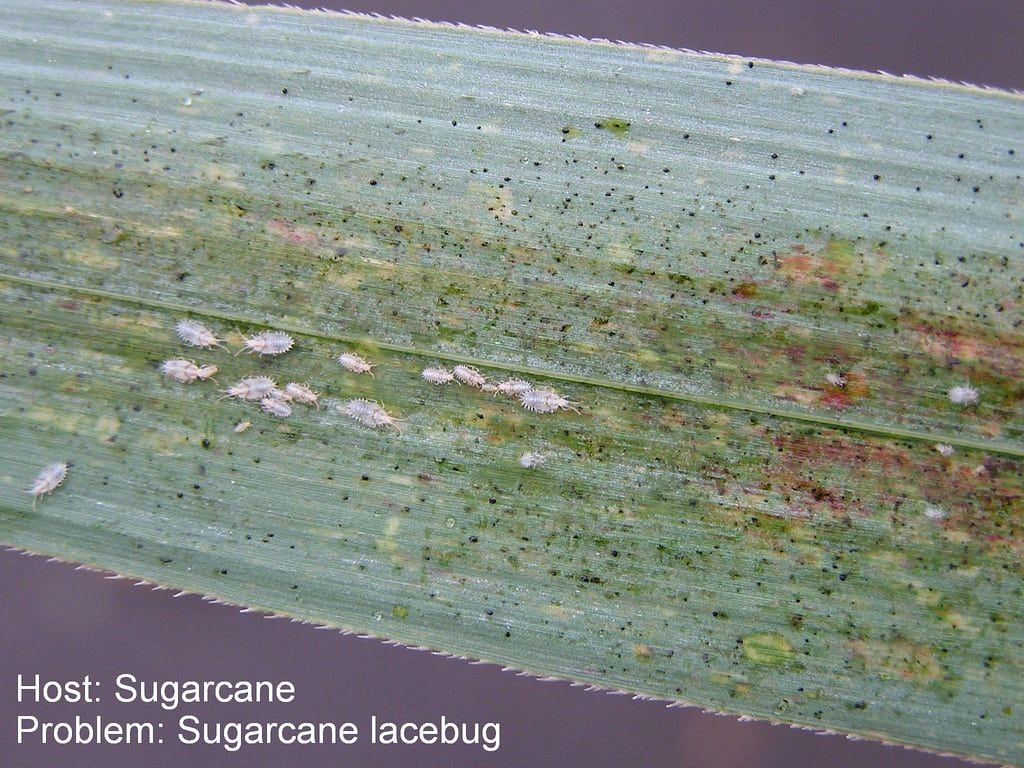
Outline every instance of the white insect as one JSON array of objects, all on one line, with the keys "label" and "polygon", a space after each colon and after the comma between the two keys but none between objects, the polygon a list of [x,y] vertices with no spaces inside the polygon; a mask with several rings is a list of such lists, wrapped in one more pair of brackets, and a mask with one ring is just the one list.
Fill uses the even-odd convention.
[{"label": "white insect", "polygon": [[371,364],[359,355],[355,353],[347,352],[337,356],[337,362],[349,372],[358,373],[368,373],[373,377],[372,368],[377,366],[375,364]]},{"label": "white insect", "polygon": [[271,378],[264,376],[244,378],[226,390],[221,390],[226,398],[232,397],[249,401],[261,400],[269,395],[277,388],[275,383]]},{"label": "white insect", "polygon": [[190,383],[196,380],[207,380],[216,374],[219,370],[217,366],[210,365],[200,366],[191,361],[182,359],[171,359],[163,362],[161,366],[161,371],[165,376],[182,383]]},{"label": "white insect", "polygon": [[423,369],[421,376],[426,382],[436,385],[442,385],[451,383],[456,379],[451,371],[439,366],[431,366]]},{"label": "white insect", "polygon": [[236,433],[242,433],[248,430],[252,425],[251,421],[246,420],[240,422],[235,426],[234,431]]},{"label": "white insect", "polygon": [[401,434],[401,430],[397,423],[399,421],[393,417],[378,403],[363,399],[350,399],[340,409],[343,414],[368,427],[375,428],[393,426]]},{"label": "white insect", "polygon": [[519,398],[521,404],[527,410],[538,413],[551,413],[563,409],[569,409],[579,413],[575,403],[571,402],[551,388],[539,388],[524,392]]},{"label": "white insect", "polygon": [[289,334],[278,331],[263,331],[251,337],[243,337],[243,348],[238,354],[244,351],[261,355],[278,355],[288,352],[294,345],[294,340]]},{"label": "white insect", "polygon": [[451,370],[455,379],[464,384],[482,389],[486,382],[485,376],[479,372],[476,368],[464,365],[457,365]]},{"label": "white insect", "polygon": [[924,515],[931,520],[943,520],[946,516],[945,511],[940,508],[932,506],[926,506],[924,510]]},{"label": "white insect", "polygon": [[524,468],[533,468],[542,465],[547,461],[547,457],[542,454],[534,452],[526,452],[521,455],[519,459],[519,464]]},{"label": "white insect", "polygon": [[950,456],[954,454],[955,450],[952,445],[944,444],[935,444],[934,449],[941,455],[945,457]]},{"label": "white insect", "polygon": [[520,379],[510,379],[501,382],[496,385],[496,391],[500,394],[520,399],[522,395],[532,390],[533,386],[530,382]]},{"label": "white insect", "polygon": [[178,322],[176,326],[176,332],[179,338],[188,345],[202,348],[223,347],[221,343],[222,340],[217,338],[213,332],[203,324],[197,321],[188,319],[185,319]]},{"label": "white insect", "polygon": [[846,386],[847,382],[847,379],[843,374],[831,372],[826,374],[825,378],[828,383],[838,388],[842,388]]},{"label": "white insect", "polygon": [[50,493],[62,484],[66,476],[69,465],[64,462],[59,462],[50,464],[43,468],[36,478],[31,489],[26,492],[33,494],[33,509],[39,498]]},{"label": "white insect", "polygon": [[979,395],[976,389],[968,385],[959,385],[951,388],[948,392],[948,397],[950,402],[957,405],[973,405],[978,403],[979,399]]},{"label": "white insect", "polygon": [[284,396],[289,400],[308,405],[314,405],[319,411],[319,406],[318,402],[319,394],[306,385],[294,382],[289,382],[286,386],[283,391]]},{"label": "white insect", "polygon": [[213,377],[220,369],[214,365],[204,365],[199,367],[196,375],[197,379],[204,381]]},{"label": "white insect", "polygon": [[263,411],[280,418],[288,418],[292,413],[292,407],[286,402],[276,397],[269,396],[262,399],[260,403]]}]

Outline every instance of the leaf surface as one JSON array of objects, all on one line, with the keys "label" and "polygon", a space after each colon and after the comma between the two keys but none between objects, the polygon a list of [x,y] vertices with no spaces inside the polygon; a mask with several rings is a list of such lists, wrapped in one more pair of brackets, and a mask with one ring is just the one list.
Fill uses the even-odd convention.
[{"label": "leaf surface", "polygon": [[[12,2],[0,9],[0,311],[2,318],[0,541],[272,611],[562,677],[728,711],[1002,761],[1024,763],[1019,703],[1024,698],[1021,543],[1024,443],[1021,222],[1022,98],[952,85],[712,56],[330,14],[192,3]],[[558,390],[581,410],[539,415],[473,387],[427,385],[419,371],[432,364],[475,364],[492,382],[515,375]],[[255,372],[318,389],[322,405],[280,420],[216,392]],[[296,349],[272,360],[183,347],[173,329],[184,316],[204,321],[237,350],[242,334],[271,328],[294,334]],[[377,400],[400,421],[395,429],[368,429],[338,412],[350,397]],[[217,381],[179,384],[159,376],[159,362],[179,356],[220,367]],[[35,504],[25,490],[43,464],[72,461],[66,484]],[[345,373],[333,358],[350,349],[378,364],[373,376]],[[980,394],[975,406],[950,403],[949,389],[964,384]],[[525,451],[547,455],[542,467],[519,466]]]}]

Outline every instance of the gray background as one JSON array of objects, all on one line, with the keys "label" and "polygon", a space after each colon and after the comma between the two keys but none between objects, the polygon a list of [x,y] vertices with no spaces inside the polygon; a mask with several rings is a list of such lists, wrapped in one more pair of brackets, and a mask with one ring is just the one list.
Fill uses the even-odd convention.
[{"label": "gray background", "polygon": [[[491,666],[478,666],[252,614],[165,591],[154,591],[35,557],[0,551],[0,766],[155,766],[292,766],[334,768],[378,765],[455,766],[713,766],[967,766],[958,760],[707,714],[518,677]],[[968,2],[960,0],[865,0],[837,3],[808,0],[721,0],[711,3],[652,0],[617,2],[383,0],[346,3],[350,9],[652,43],[761,57],[938,77],[1011,88],[1024,88],[1024,2]],[[443,714],[452,719],[502,722],[502,748],[495,754],[477,748],[405,747],[262,747],[231,754],[214,747],[187,748],[170,743],[154,748],[80,747],[15,747],[13,740],[16,715],[38,713],[58,720],[78,713],[166,721],[169,732],[177,718],[150,707],[38,707],[15,704],[14,685],[18,672],[69,680],[86,674],[105,681],[124,671],[146,679],[288,679],[297,685],[296,702],[288,706],[194,708],[198,715],[221,719],[366,721],[370,714],[397,721],[435,721]]]}]

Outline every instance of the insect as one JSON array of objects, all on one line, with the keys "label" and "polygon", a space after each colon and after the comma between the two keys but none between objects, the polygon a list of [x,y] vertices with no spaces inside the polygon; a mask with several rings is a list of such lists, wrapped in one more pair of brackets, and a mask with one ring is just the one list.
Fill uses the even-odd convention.
[{"label": "insect", "polygon": [[934,449],[941,455],[945,457],[950,456],[954,454],[955,450],[952,445],[946,444],[940,444],[934,444]]},{"label": "insect", "polygon": [[579,413],[574,404],[552,389],[548,388],[530,389],[519,396],[520,402],[525,409],[538,413],[549,413],[564,409],[569,409]]},{"label": "insect", "polygon": [[375,365],[370,363],[356,353],[347,352],[337,356],[337,362],[348,371],[355,373],[369,373],[373,376],[372,369]]},{"label": "insect", "polygon": [[476,368],[464,365],[457,365],[451,370],[455,379],[464,384],[475,387],[481,388],[485,385],[486,379]]},{"label": "insect", "polygon": [[62,462],[58,462],[50,464],[43,468],[36,478],[31,489],[26,492],[33,494],[33,508],[35,508],[36,501],[41,497],[50,493],[62,484],[67,474],[69,464]]},{"label": "insect", "polygon": [[251,337],[243,337],[243,348],[236,355],[243,351],[252,352],[261,355],[279,355],[287,352],[294,346],[294,340],[289,334],[278,331],[263,331]]},{"label": "insect", "polygon": [[423,369],[421,376],[425,381],[435,385],[443,385],[453,382],[455,378],[451,371],[439,366],[431,366]]},{"label": "insect", "polygon": [[825,375],[826,381],[833,386],[839,388],[844,388],[847,383],[847,379],[843,374],[831,372]]},{"label": "insect", "polygon": [[182,359],[171,359],[164,361],[161,365],[161,371],[165,376],[182,383],[190,383],[196,380],[205,380],[210,378],[218,372],[218,367],[212,365],[198,366],[194,362]]},{"label": "insect", "polygon": [[378,403],[363,399],[350,399],[340,409],[343,414],[368,427],[375,428],[387,426],[394,426],[401,436],[401,430],[397,424],[398,420],[393,417]]},{"label": "insect", "polygon": [[319,394],[306,385],[294,382],[289,382],[283,390],[283,395],[289,400],[308,405],[314,405],[319,410],[318,398]]},{"label": "insect", "polygon": [[530,382],[520,379],[510,379],[496,384],[496,392],[500,394],[512,397],[519,398],[524,394],[532,390],[533,386]]},{"label": "insect", "polygon": [[268,396],[263,398],[260,402],[263,411],[280,418],[288,418],[292,413],[292,407],[285,401],[276,397]]},{"label": "insect", "polygon": [[188,345],[203,348],[219,347],[223,348],[221,340],[217,338],[213,332],[203,324],[197,321],[188,319],[180,320],[176,325],[176,332],[179,338]]},{"label": "insect", "polygon": [[226,390],[222,390],[226,399],[231,397],[251,401],[261,400],[271,394],[277,387],[273,380],[265,376],[244,378]]},{"label": "insect", "polygon": [[542,465],[546,462],[547,458],[545,455],[534,452],[526,452],[521,455],[519,459],[520,466],[527,468],[533,468]]},{"label": "insect", "polygon": [[979,395],[976,389],[968,385],[957,385],[948,390],[948,397],[950,402],[957,405],[973,405],[978,403],[979,399]]},{"label": "insect", "polygon": [[235,426],[234,431],[236,433],[242,433],[248,430],[252,425],[251,421],[245,420],[240,422]]}]

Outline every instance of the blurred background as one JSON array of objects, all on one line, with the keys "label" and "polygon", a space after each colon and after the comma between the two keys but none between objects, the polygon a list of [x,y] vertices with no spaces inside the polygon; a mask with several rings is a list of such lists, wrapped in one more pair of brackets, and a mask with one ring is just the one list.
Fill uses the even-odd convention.
[{"label": "blurred background", "polygon": [[[332,768],[370,766],[676,766],[689,768],[785,766],[880,766],[954,768],[968,763],[897,748],[722,717],[516,676],[489,665],[475,665],[210,604],[195,596],[178,597],[40,558],[2,551],[0,559],[0,766],[11,768],[46,766],[219,766]],[[713,3],[684,0],[475,2],[471,0],[352,0],[344,5],[352,10],[599,37],[809,63],[937,77],[1007,88],[1024,88],[1024,4],[1021,0],[849,0],[719,0]],[[296,702],[286,706],[228,706],[188,708],[211,720],[354,720],[364,725],[370,714],[398,722],[448,719],[501,722],[501,750],[490,754],[477,747],[372,747],[363,741],[352,747],[258,747],[231,754],[217,747],[186,747],[169,742],[161,747],[17,747],[13,744],[17,714],[44,714],[52,719],[70,718],[83,709],[54,705],[43,708],[15,704],[15,675],[37,673],[56,679],[91,677],[107,681],[123,671],[148,680],[288,679],[296,684]],[[114,707],[104,703],[86,712],[120,718],[177,720],[153,707]]]}]

